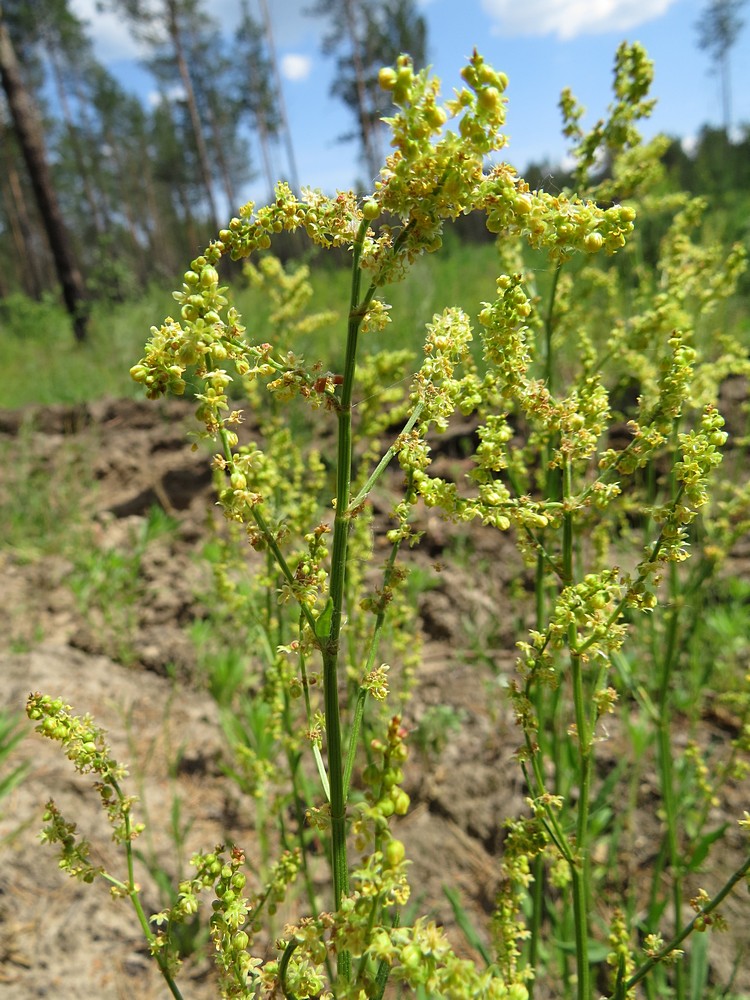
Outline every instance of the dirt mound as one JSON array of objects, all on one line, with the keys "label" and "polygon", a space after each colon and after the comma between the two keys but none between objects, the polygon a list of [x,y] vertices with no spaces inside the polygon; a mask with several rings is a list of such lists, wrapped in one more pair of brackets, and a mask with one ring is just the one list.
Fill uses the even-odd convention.
[{"label": "dirt mound", "polygon": [[[0,996],[16,999],[54,996],[59,1000],[84,996],[105,1000],[135,996],[146,999],[166,996],[164,984],[147,952],[127,901],[112,901],[103,881],[87,887],[60,873],[54,850],[36,843],[44,802],[53,796],[64,817],[76,820],[80,833],[92,841],[92,861],[123,875],[123,859],[115,849],[91,781],[77,775],[58,747],[30,732],[19,748],[19,757],[29,763],[28,777],[2,802],[0,888]],[[220,728],[214,704],[200,692],[181,689],[167,679],[62,645],[44,644],[31,653],[0,656],[5,706],[20,707],[31,689],[74,699],[76,713],[90,712],[107,730],[115,757],[130,764],[130,784],[141,798],[135,815],[148,820],[150,836],[138,845],[174,878],[195,849],[208,848],[230,836],[253,851],[252,814],[228,802],[229,787],[218,769],[221,751]],[[178,801],[192,819],[179,859],[169,834],[172,811]],[[187,969],[186,996],[215,997],[210,984],[200,982],[206,973],[205,963]],[[156,886],[143,870],[141,879],[148,913],[163,907]],[[180,750],[178,772],[169,777]]]},{"label": "dirt mound", "polygon": [[[137,548],[155,507],[174,519],[173,530],[148,542],[126,612],[133,637],[128,656],[112,660],[112,632],[105,608],[83,614],[79,593],[90,583],[64,545],[41,556],[22,529],[0,554],[0,595],[8,627],[0,661],[4,710],[20,713],[30,689],[61,696],[79,712],[90,712],[108,730],[115,753],[128,763],[151,834],[138,848],[174,878],[185,872],[191,851],[228,841],[241,843],[250,859],[256,851],[253,804],[221,770],[223,740],[216,707],[195,676],[195,650],[186,629],[204,614],[200,596],[207,572],[200,559],[213,498],[208,456],[186,437],[193,408],[186,402],[104,401],[83,406],[34,408],[21,412],[0,411],[0,438],[19,448],[15,461],[28,463],[29,475],[52,479],[51,504],[72,504],[93,535],[107,576],[107,567]],[[443,893],[443,882],[458,888],[468,912],[480,925],[494,904],[504,819],[523,810],[524,787],[513,756],[519,737],[505,700],[496,696],[513,671],[518,623],[496,612],[507,584],[528,588],[530,581],[505,535],[466,529],[466,557],[436,568],[448,544],[448,528],[438,517],[424,515],[425,543],[412,557],[432,581],[420,598],[420,624],[425,637],[424,658],[406,725],[414,728],[448,705],[452,730],[446,745],[426,738],[412,749],[405,782],[414,806],[398,827],[413,863],[410,877],[414,898],[455,931],[454,915]],[[58,871],[54,852],[35,843],[43,806],[50,793],[92,842],[95,858],[112,858],[113,847],[95,795],[56,748],[32,733],[31,727],[17,754],[29,763],[28,777],[0,805],[0,998],[164,998],[167,992],[148,956],[126,902],[110,900],[104,885],[79,886]],[[636,885],[661,833],[652,788],[644,777],[638,829],[629,831],[631,877]],[[191,1000],[217,997],[208,958],[189,961],[182,989]],[[712,959],[719,982],[729,980],[736,938],[716,939]],[[460,472],[465,450],[456,438],[436,460],[450,473]],[[614,767],[621,751],[615,726],[599,756],[603,770]],[[144,867],[142,881],[147,909],[162,908],[156,883]],[[184,840],[178,853],[171,833],[178,802]],[[724,843],[725,862],[743,850],[740,835]],[[750,989],[750,971],[740,970],[734,989]],[[486,565],[482,589],[476,589],[476,566]],[[456,933],[457,946],[471,953],[464,939]],[[472,436],[474,428],[466,425],[457,435]],[[739,792],[731,814],[741,813]]]},{"label": "dirt mound", "polygon": [[[17,443],[53,479],[72,466],[84,487],[75,499],[101,553],[128,551],[156,505],[177,520],[177,529],[148,546],[148,559],[140,566],[134,618],[136,659],[129,667],[108,658],[108,623],[96,609],[83,613],[71,587],[72,559],[62,554],[46,554],[41,560],[11,545],[1,554],[0,597],[11,625],[8,647],[25,650],[0,654],[5,709],[20,712],[31,689],[62,696],[78,713],[89,712],[108,730],[115,755],[129,762],[151,833],[147,851],[174,879],[184,870],[191,851],[221,842],[240,842],[251,858],[254,844],[253,805],[219,769],[223,743],[215,704],[195,683],[195,652],[184,627],[203,614],[198,594],[205,579],[200,560],[206,514],[214,502],[208,456],[187,438],[193,406],[180,402],[106,401],[74,407],[49,407],[0,412],[0,434]],[[44,803],[51,794],[93,843],[95,856],[119,865],[96,796],[56,748],[33,733],[30,727],[17,755],[31,766],[27,777],[2,804],[0,898],[0,995],[14,998],[92,996],[99,1000],[166,995],[126,903],[110,901],[104,885],[80,886],[59,872],[53,851],[34,842]],[[471,694],[473,666],[460,661],[461,622],[469,617],[479,626],[493,614],[491,594],[470,594],[458,569],[445,567],[421,601],[421,619],[426,635],[425,660],[410,723],[445,701],[447,690],[464,692],[454,700],[461,734],[433,769],[434,752],[416,752],[406,781],[415,806],[400,830],[414,860],[411,878],[416,899],[433,901],[437,914],[450,926],[454,917],[441,891],[447,870],[431,862],[447,853],[452,858],[453,880],[471,906],[490,912],[497,878],[492,856],[497,847],[500,819],[520,806],[520,787],[507,779],[507,764],[513,743],[507,722],[477,711]],[[185,995],[198,999],[217,996],[206,958],[187,968]],[[169,833],[175,801],[191,821],[179,859]],[[443,522],[431,517],[427,562],[439,554],[448,539]],[[144,872],[145,902],[153,911],[162,907],[155,882]],[[170,778],[177,753],[181,764]]]}]

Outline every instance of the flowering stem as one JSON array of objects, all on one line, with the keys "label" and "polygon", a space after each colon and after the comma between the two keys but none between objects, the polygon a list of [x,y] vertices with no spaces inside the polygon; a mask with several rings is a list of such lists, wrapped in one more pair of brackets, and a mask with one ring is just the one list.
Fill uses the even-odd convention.
[{"label": "flowering stem", "polygon": [[351,507],[356,508],[365,500],[380,477],[392,460],[399,448],[398,440],[409,433],[419,420],[424,409],[424,400],[419,400],[395,443],[389,447],[359,493],[351,500]]},{"label": "flowering stem", "polygon": [[[278,566],[294,593],[296,585],[295,578],[279,546],[258,505],[251,506],[252,516]],[[233,456],[226,429],[222,424],[219,430],[224,456],[230,466],[233,461]],[[316,629],[316,619],[308,606],[303,602],[299,602],[301,611],[314,634]]]},{"label": "flowering stem", "polygon": [[674,952],[681,944],[697,927],[705,925],[705,918],[711,914],[746,876],[750,870],[750,855],[743,863],[730,877],[724,885],[714,897],[700,909],[688,924],[654,955],[650,956],[648,960],[625,982],[622,995],[624,996],[646,977],[653,967]]},{"label": "flowering stem", "polygon": [[[670,561],[668,575],[669,607],[667,613],[666,635],[662,657],[657,700],[658,724],[658,764],[666,827],[666,845],[672,885],[672,906],[675,933],[679,933],[682,927],[683,887],[682,882],[682,865],[678,840],[678,810],[675,797],[671,737],[672,714],[670,700],[670,693],[674,669],[677,661],[681,596],[676,564]],[[676,1000],[682,1000],[685,996],[685,978],[683,965],[679,962],[675,969],[675,990]],[[677,489],[673,470],[671,478],[673,502]],[[678,436],[676,423],[673,437]]]},{"label": "flowering stem", "polygon": [[[527,957],[528,966],[535,971],[537,966],[545,904],[544,881],[545,876],[544,857],[541,852],[533,861],[533,883]],[[535,594],[536,628],[540,633],[545,630],[547,598],[546,572],[548,564],[561,578],[565,573],[565,568],[557,566],[545,547],[544,530],[536,538],[529,528],[525,528],[526,533],[536,548]],[[548,695],[543,685],[537,684],[534,700],[540,744],[543,748],[549,732],[548,758],[556,763],[561,759],[554,708],[557,700],[557,692]],[[553,378],[554,373],[552,337],[554,328],[555,305],[559,279],[562,264],[558,263],[553,274],[544,322],[543,335],[543,379],[549,394],[554,393]],[[547,500],[559,500],[559,477],[550,469],[553,447],[552,440],[548,437],[545,443],[544,465],[545,473],[544,494]],[[534,1000],[534,978],[528,984],[529,1000]],[[513,485],[519,497],[525,491]],[[559,793],[559,781],[555,780],[555,791]]]},{"label": "flowering stem", "polygon": [[[649,553],[648,558],[643,561],[641,570],[635,580],[617,604],[605,623],[605,629],[609,630],[619,619],[634,594],[638,592],[640,586],[648,577],[652,571],[651,567],[655,564],[665,541],[665,526],[663,526]],[[596,640],[594,636],[592,636],[574,649],[577,654],[583,654],[591,647]],[[684,494],[684,484],[681,484],[671,505],[671,509],[673,512]]]},{"label": "flowering stem", "polygon": [[[347,797],[354,766],[357,744],[368,692],[368,688],[360,686],[351,727],[344,776],[344,793]],[[376,617],[367,657],[363,670],[363,681],[373,668],[379,645],[385,619],[386,603],[383,599],[380,605]],[[391,584],[397,556],[401,546],[400,538],[393,543],[384,574],[383,590],[384,594]]]},{"label": "flowering stem", "polygon": [[[578,760],[579,797],[577,805],[576,846],[574,862],[571,867],[574,910],[577,971],[577,995],[580,1000],[589,1000],[588,917],[588,873],[587,840],[591,775],[591,742],[585,704],[582,657],[575,651],[577,630],[574,622],[569,627],[569,641]],[[562,555],[565,586],[571,586],[573,582],[573,512],[567,509],[563,517],[563,546]],[[563,500],[564,504],[572,498],[572,471],[570,459],[566,459],[563,468]]]},{"label": "flowering stem", "polygon": [[554,326],[554,310],[556,295],[560,274],[563,264],[559,261],[553,273],[547,311],[544,322],[544,382],[549,392],[553,393],[553,364],[552,337]]},{"label": "flowering stem", "polygon": [[588,921],[588,881],[587,832],[591,770],[590,746],[586,729],[581,657],[573,655],[571,659],[579,758],[579,800],[577,806],[576,855],[571,870],[574,904],[574,911],[579,1000],[589,1000]]},{"label": "flowering stem", "polygon": [[[108,782],[121,802],[124,827],[124,839],[123,844],[125,851],[128,875],[125,889],[135,911],[144,936],[151,946],[155,946],[156,940],[140,901],[139,889],[135,880],[134,861],[132,843],[132,827],[129,809],[126,805],[125,797],[116,780],[110,777]],[[173,997],[177,1000],[183,1000],[182,995],[169,970],[167,962],[160,948],[154,948],[153,953],[161,973]],[[105,871],[104,877],[115,884],[120,885],[116,880],[108,876]]]},{"label": "flowering stem", "polygon": [[[353,386],[356,367],[358,337],[366,302],[375,293],[372,285],[364,301],[360,302],[361,273],[359,263],[368,222],[363,219],[353,247],[351,295],[346,352],[341,395],[338,408],[338,442],[336,488],[336,507],[334,521],[330,589],[329,594],[332,606],[330,631],[321,643],[324,673],[324,703],[330,789],[332,864],[335,911],[339,910],[344,896],[348,891],[348,870],[346,836],[346,806],[338,682],[339,641],[342,619],[350,521],[349,500],[352,458],[351,415]],[[350,975],[350,955],[343,951],[339,956],[339,973],[346,982]]]}]

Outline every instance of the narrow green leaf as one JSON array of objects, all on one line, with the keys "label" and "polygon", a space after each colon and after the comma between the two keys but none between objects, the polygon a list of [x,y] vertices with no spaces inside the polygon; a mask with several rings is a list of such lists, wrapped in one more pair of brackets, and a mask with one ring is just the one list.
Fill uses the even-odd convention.
[{"label": "narrow green leaf", "polygon": [[333,600],[329,597],[324,609],[317,618],[315,624],[315,633],[318,639],[327,639],[330,634],[333,611]]}]

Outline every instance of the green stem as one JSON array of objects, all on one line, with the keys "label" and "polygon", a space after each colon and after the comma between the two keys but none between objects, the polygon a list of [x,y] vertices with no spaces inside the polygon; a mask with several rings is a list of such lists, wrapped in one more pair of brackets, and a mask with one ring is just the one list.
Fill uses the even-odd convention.
[{"label": "green stem", "polygon": [[[294,592],[296,592],[296,583],[295,578],[275,538],[257,505],[251,508],[252,515],[279,567],[282,573]],[[312,631],[314,635],[316,631],[316,619],[308,606],[304,602],[299,602],[300,609]]]},{"label": "green stem", "polygon": [[[547,804],[545,808],[545,815],[543,823],[551,839],[567,863],[572,867],[575,860],[573,852],[557,817],[555,806]],[[530,746],[531,742],[527,734],[526,739],[527,747],[530,751],[530,758],[534,775],[534,782],[530,781],[530,776],[526,767],[522,768],[527,784],[530,788],[536,786],[538,800],[544,799],[548,794],[543,775],[540,755],[533,752]]]},{"label": "green stem", "polygon": [[[588,951],[588,897],[589,869],[587,841],[591,778],[591,741],[584,686],[582,657],[576,651],[576,641],[577,631],[575,623],[570,623],[568,639],[571,661],[571,673],[578,754],[578,773],[579,795],[577,806],[576,835],[576,855],[571,870],[574,908],[578,1000],[590,1000],[590,977]],[[565,584],[570,587],[573,583],[573,513],[567,509],[563,516],[562,558]],[[563,467],[563,502],[566,506],[572,497],[572,470],[570,461],[566,460]]]},{"label": "green stem", "polygon": [[[292,782],[292,799],[296,822],[296,839],[299,846],[304,886],[310,911],[315,917],[319,917],[319,909],[308,857],[308,845],[305,839],[306,822],[304,809],[302,803],[310,804],[310,797],[307,791],[305,778],[300,768],[302,757],[301,752],[294,752],[289,744],[286,745],[286,755]],[[289,694],[285,694],[284,716],[286,732],[291,734],[294,729],[291,718]],[[325,960],[330,982],[334,979],[330,956],[328,953]],[[283,847],[287,847],[282,838]],[[306,691],[308,702],[310,696]]]},{"label": "green stem", "polygon": [[344,794],[348,798],[357,745],[368,692],[366,688],[360,687],[357,693],[357,697],[351,726],[343,780],[344,786]]},{"label": "green stem", "polygon": [[288,966],[293,953],[298,946],[298,941],[293,938],[286,946],[279,964],[279,977],[282,991],[286,1000],[296,1000],[295,996],[288,990],[286,981]]},{"label": "green stem", "polygon": [[[308,731],[313,731],[313,715],[309,690],[309,684],[306,667],[306,658],[303,650],[300,650],[299,659],[303,693]],[[330,802],[330,784],[318,743],[314,742],[312,746],[313,756],[324,793],[328,802]],[[300,614],[299,630],[301,634],[303,624],[303,618]],[[292,727],[287,732],[292,733]]]},{"label": "green stem", "polygon": [[[672,605],[669,611],[665,648],[662,663],[657,703],[658,721],[659,772],[666,827],[667,854],[672,884],[672,901],[674,928],[678,934],[682,928],[682,908],[683,902],[681,860],[678,839],[678,812],[675,795],[671,737],[671,719],[670,688],[676,657],[678,634],[679,612],[674,602],[679,588],[676,566],[672,563],[669,568],[669,588]],[[677,1000],[683,1000],[685,993],[684,968],[679,963],[675,969],[675,990]]]},{"label": "green stem", "polygon": [[[538,951],[541,934],[542,919],[544,904],[544,856],[540,853],[534,859],[532,871],[534,881],[531,896],[531,917],[529,923],[529,941],[527,951],[527,965],[530,970],[537,971]],[[527,988],[529,1000],[533,1000],[534,994],[534,980],[530,979]]]},{"label": "green stem", "polygon": [[[540,943],[544,906],[544,855],[540,852],[533,861],[533,886],[531,896],[531,915],[529,921],[529,937],[526,951],[527,965],[534,972],[537,968],[539,941]],[[546,613],[546,601],[545,584],[546,562],[543,552],[538,550],[536,563],[535,588],[536,629],[541,633],[545,627]],[[546,732],[545,705],[545,692],[542,684],[537,684],[534,699],[540,749],[543,753],[542,734]],[[527,988],[529,1000],[534,998],[534,978],[530,978]],[[554,745],[555,738],[553,733],[552,740]]]},{"label": "green stem", "polygon": [[[143,933],[150,945],[154,945],[156,938],[150,926],[140,901],[139,890],[135,880],[132,830],[129,809],[123,808],[122,812],[125,829],[124,845],[127,865],[127,883],[126,888],[128,896],[135,911]],[[155,949],[153,953],[160,971],[173,997],[177,1000],[183,1000],[182,995],[169,970],[167,962],[160,949]],[[125,804],[125,798],[118,784],[114,779],[110,779],[111,785],[119,799],[121,804]],[[114,884],[118,884],[115,879],[109,878]]]},{"label": "green stem", "polygon": [[[324,684],[324,704],[330,789],[332,866],[335,910],[340,910],[343,898],[348,893],[348,869],[346,835],[346,796],[345,792],[338,679],[339,640],[342,621],[350,520],[349,501],[352,461],[351,411],[359,332],[367,301],[374,293],[373,285],[360,303],[361,272],[359,265],[364,239],[368,226],[367,220],[363,220],[353,246],[352,278],[347,340],[341,396],[337,410],[338,432],[336,495],[329,597],[332,605],[330,632],[322,641]],[[338,971],[344,982],[350,979],[351,966],[349,953],[343,952],[339,954]]]},{"label": "green stem", "polygon": [[[534,860],[532,872],[533,878],[533,886],[531,894],[531,915],[529,921],[529,935],[526,958],[529,969],[537,970],[538,950],[541,934],[544,899],[543,885],[544,875],[544,856],[540,852]],[[537,553],[535,585],[536,607],[536,628],[541,632],[544,627],[545,617],[545,592],[544,588],[545,560],[543,554]],[[545,728],[543,719],[544,711],[544,690],[541,684],[537,684],[534,701],[540,742]],[[534,999],[534,979],[531,978],[527,987],[529,1000]]]},{"label": "green stem", "polygon": [[571,868],[574,908],[578,984],[577,995],[580,1000],[590,1000],[588,946],[588,882],[589,866],[587,837],[591,776],[591,742],[588,735],[583,686],[581,657],[572,656],[571,661],[579,759],[579,799],[577,805],[576,844],[576,858]]},{"label": "green stem", "polygon": [[[668,594],[669,604],[657,696],[658,728],[658,764],[665,818],[667,854],[671,880],[673,917],[675,933],[679,934],[683,925],[682,912],[683,900],[682,867],[678,838],[678,809],[675,795],[671,737],[672,708],[670,695],[673,675],[677,660],[679,632],[679,618],[680,586],[677,565],[670,561],[668,573]],[[675,969],[675,988],[676,1000],[684,1000],[686,985],[683,965],[679,962]],[[670,478],[673,505],[679,492],[673,467]],[[677,448],[678,421],[674,422],[672,435],[673,447]]]},{"label": "green stem", "polygon": [[[366,500],[373,487],[398,451],[398,441],[387,450],[361,490],[352,500],[350,505],[351,509],[355,509]],[[420,400],[416,404],[413,412],[410,416],[399,436],[400,438],[409,433],[417,423],[424,408],[424,401]]]},{"label": "green stem", "polygon": [[693,918],[687,925],[654,955],[649,958],[625,983],[625,990],[630,991],[648,975],[655,965],[662,961],[678,948],[681,944],[695,929],[698,924],[702,925],[706,918],[715,910],[740,882],[744,880],[750,870],[750,855],[744,862],[730,877],[721,889]]}]

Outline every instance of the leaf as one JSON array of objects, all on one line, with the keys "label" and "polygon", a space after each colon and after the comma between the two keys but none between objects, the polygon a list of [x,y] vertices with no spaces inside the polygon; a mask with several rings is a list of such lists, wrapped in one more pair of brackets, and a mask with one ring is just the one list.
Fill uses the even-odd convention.
[{"label": "leaf", "polygon": [[712,844],[721,838],[730,824],[725,822],[715,830],[707,834],[697,841],[687,866],[687,870],[693,872],[698,871],[706,857]]},{"label": "leaf", "polygon": [[708,962],[708,936],[704,933],[692,936],[690,956],[690,981],[689,996],[690,1000],[701,1000],[705,995],[709,969]]},{"label": "leaf", "polygon": [[492,958],[467,914],[456,891],[444,884],[442,889],[451,906],[456,922],[470,945],[478,951],[487,966],[491,964]]},{"label": "leaf", "polygon": [[316,619],[315,632],[318,639],[326,639],[330,634],[333,611],[333,600],[329,597],[324,609]]}]

